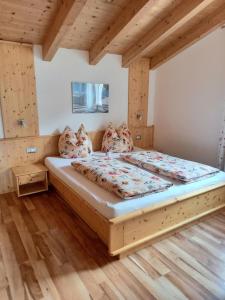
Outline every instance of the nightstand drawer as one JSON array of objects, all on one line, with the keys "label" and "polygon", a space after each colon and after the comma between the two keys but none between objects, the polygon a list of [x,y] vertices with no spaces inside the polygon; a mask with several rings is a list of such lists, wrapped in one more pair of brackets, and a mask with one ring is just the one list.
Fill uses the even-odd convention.
[{"label": "nightstand drawer", "polygon": [[18,177],[18,184],[21,185],[32,183],[43,181],[45,180],[46,172],[39,172],[41,173],[36,173],[27,175],[23,175]]}]

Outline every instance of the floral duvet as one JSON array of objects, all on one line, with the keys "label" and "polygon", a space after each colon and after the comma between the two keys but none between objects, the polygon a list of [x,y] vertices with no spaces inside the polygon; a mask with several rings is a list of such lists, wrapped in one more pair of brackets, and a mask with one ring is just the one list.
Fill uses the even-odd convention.
[{"label": "floral duvet", "polygon": [[75,161],[72,164],[76,171],[87,177],[88,179],[102,187],[108,191],[113,192],[121,198],[126,199],[131,198],[135,196],[141,196],[148,193],[158,192],[164,190],[173,184],[159,177],[137,167],[129,164],[121,160],[115,158],[105,157],[96,158],[95,156],[90,158],[86,158]]},{"label": "floral duvet", "polygon": [[121,155],[122,159],[133,164],[148,170],[171,178],[177,180],[184,182],[189,182],[201,179],[202,178],[216,173],[220,170],[206,165],[191,161],[189,161],[175,157],[170,156],[156,151],[140,151],[142,152],[137,152],[133,154],[125,155]]}]

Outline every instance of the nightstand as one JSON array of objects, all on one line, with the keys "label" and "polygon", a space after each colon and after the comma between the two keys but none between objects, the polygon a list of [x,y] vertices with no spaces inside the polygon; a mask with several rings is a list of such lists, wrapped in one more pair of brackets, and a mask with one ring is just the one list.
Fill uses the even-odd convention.
[{"label": "nightstand", "polygon": [[17,167],[13,167],[12,170],[14,177],[16,185],[17,192],[17,196],[19,197],[32,194],[35,193],[46,191],[48,190],[48,178],[47,174],[48,170],[45,166],[39,163],[37,164],[33,164],[22,166]]}]

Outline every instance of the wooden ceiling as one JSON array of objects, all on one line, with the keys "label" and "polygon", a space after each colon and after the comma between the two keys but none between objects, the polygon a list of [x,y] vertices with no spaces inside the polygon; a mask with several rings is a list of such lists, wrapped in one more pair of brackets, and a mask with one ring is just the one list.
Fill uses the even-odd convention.
[{"label": "wooden ceiling", "polygon": [[134,61],[141,57],[150,57],[150,68],[155,68],[163,63],[213,30],[225,24],[225,0],[220,0],[0,0],[0,40],[11,41],[43,45],[43,59],[51,60],[59,47],[85,50],[89,50],[90,64],[96,64],[108,53],[122,54],[122,66],[127,67]]}]

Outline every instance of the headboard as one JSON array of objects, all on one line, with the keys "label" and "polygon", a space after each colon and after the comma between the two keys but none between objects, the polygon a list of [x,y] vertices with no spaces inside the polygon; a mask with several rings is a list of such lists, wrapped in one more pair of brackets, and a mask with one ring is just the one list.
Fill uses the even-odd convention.
[{"label": "headboard", "polygon": [[[59,135],[50,135],[48,136],[41,136],[20,138],[4,139],[0,139],[0,194],[6,193],[14,190],[13,177],[12,179],[11,168],[18,165],[22,165],[39,162],[43,161],[45,157],[50,156],[54,156],[58,155],[58,143]],[[89,134],[93,144],[93,150],[97,151],[101,149],[101,144],[104,131],[97,131],[91,132]],[[37,153],[32,153],[28,154],[26,151],[28,147],[37,147]]]},{"label": "headboard", "polygon": [[[41,136],[20,138],[0,139],[0,194],[6,193],[14,190],[14,185],[11,170],[12,167],[31,163],[42,162],[46,156],[54,156],[58,155],[58,143],[59,135],[49,135],[47,136]],[[147,148],[152,145],[153,135],[153,129],[149,128],[149,132],[146,132],[147,136],[144,135],[142,131],[133,131],[133,137],[135,140],[135,135],[142,134],[143,140],[137,141],[136,146],[145,148],[143,142],[146,141]],[[104,131],[95,131],[93,132],[89,132],[89,135],[92,141],[93,145],[93,150],[98,152],[101,148],[102,140],[104,133]],[[27,153],[27,147],[36,147],[38,151],[35,153]]]}]

